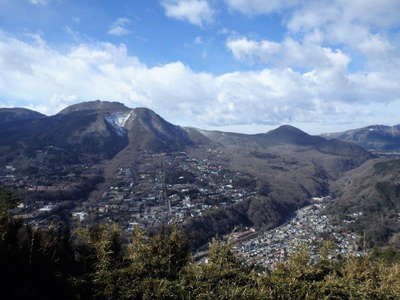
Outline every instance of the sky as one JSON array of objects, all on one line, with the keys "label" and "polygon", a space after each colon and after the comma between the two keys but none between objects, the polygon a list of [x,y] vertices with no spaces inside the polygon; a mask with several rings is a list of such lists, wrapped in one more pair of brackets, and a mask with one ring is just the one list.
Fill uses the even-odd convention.
[{"label": "sky", "polygon": [[374,124],[400,124],[400,0],[133,0],[0,0],[0,107],[26,107],[51,116],[70,104],[93,100],[119,101],[130,107],[148,107],[172,123],[200,128],[249,133],[264,132],[284,124],[291,124],[313,134],[346,130]]}]

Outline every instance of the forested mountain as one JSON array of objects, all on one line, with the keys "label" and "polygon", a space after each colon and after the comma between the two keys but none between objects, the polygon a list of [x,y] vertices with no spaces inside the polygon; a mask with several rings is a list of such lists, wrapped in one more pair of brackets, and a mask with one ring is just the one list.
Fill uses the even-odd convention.
[{"label": "forested mountain", "polygon": [[[146,108],[129,108],[118,102],[93,101],[76,104],[66,108],[56,115],[35,117],[17,122],[5,122],[0,129],[0,160],[3,164],[4,182],[19,187],[27,198],[24,214],[35,212],[42,205],[58,205],[63,213],[63,220],[73,210],[91,214],[86,220],[89,225],[111,219],[127,229],[132,222],[139,222],[151,227],[171,217],[163,199],[167,196],[175,199],[170,209],[175,210],[185,228],[194,235],[194,247],[204,245],[213,236],[226,234],[238,227],[272,228],[282,223],[298,208],[306,205],[312,196],[323,196],[329,194],[330,184],[336,180],[345,172],[359,166],[374,156],[362,148],[353,144],[310,135],[294,127],[286,125],[266,133],[251,135],[202,130],[194,128],[186,128],[169,123],[154,112]],[[166,165],[170,174],[175,178],[164,191],[162,183]],[[192,178],[182,186],[178,178]],[[187,210],[186,198],[191,201],[190,207],[199,207]],[[112,204],[114,212],[103,213]],[[159,217],[154,216],[153,209],[158,210]],[[129,211],[134,211],[135,218],[131,218]],[[155,200],[147,202],[147,198]]]},{"label": "forested mountain", "polygon": [[360,167],[350,171],[334,184],[334,190],[337,198],[336,202],[331,208],[331,213],[340,219],[349,214],[362,214],[355,224],[351,224],[352,229],[363,235],[369,247],[381,246],[389,244],[396,247],[400,247],[400,225],[399,221],[400,203],[400,160],[386,159],[377,159],[369,161]]},{"label": "forested mountain", "polygon": [[[368,257],[331,260],[326,258],[326,251],[314,265],[307,267],[308,257],[306,252],[296,254],[285,263],[266,273],[260,273],[261,269],[238,260],[228,245],[216,241],[208,248],[209,263],[199,265],[192,262],[191,252],[204,247],[216,236],[221,237],[238,229],[251,228],[256,232],[263,232],[284,223],[300,208],[309,205],[312,197],[333,196],[329,211],[336,221],[363,236],[363,247],[400,246],[398,220],[400,207],[398,185],[399,161],[379,158],[354,143],[310,135],[294,127],[285,125],[266,133],[251,135],[187,128],[171,124],[147,108],[129,108],[117,102],[92,101],[71,106],[51,117],[32,113],[27,116],[5,114],[0,121],[0,138],[1,183],[15,190],[19,197],[2,188],[0,192],[2,207],[0,244],[2,270],[12,298],[77,299],[197,299],[252,299],[275,298],[288,299],[309,297],[316,299],[327,297],[376,299],[386,295],[396,299],[399,295],[388,272],[396,275],[395,252],[378,252]],[[372,275],[378,267],[380,276],[374,287],[367,286],[370,276],[358,281],[352,267]],[[347,218],[353,214],[359,216],[355,222],[349,222]],[[384,257],[391,262],[376,261],[375,256]],[[167,223],[177,224],[174,230]],[[137,226],[145,228],[148,232],[140,231]],[[19,218],[14,219],[7,211]]]}]

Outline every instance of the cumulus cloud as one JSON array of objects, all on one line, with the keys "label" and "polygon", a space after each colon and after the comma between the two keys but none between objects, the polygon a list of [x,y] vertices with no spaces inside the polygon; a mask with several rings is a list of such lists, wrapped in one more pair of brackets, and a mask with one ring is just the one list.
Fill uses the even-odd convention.
[{"label": "cumulus cloud", "polygon": [[130,30],[129,30],[125,27],[130,24],[130,20],[127,18],[118,18],[110,27],[108,31],[109,34],[119,36],[126,35],[130,33]]},{"label": "cumulus cloud", "polygon": [[356,0],[352,1],[340,0],[309,0],[304,2],[301,8],[294,11],[293,16],[290,20],[288,25],[290,29],[297,31],[336,24],[355,25],[364,25],[368,27],[387,28],[398,26],[400,22],[398,17],[400,9],[400,2],[396,0]]},{"label": "cumulus cloud", "polygon": [[[281,11],[286,13],[284,24],[288,29],[281,41],[257,40],[236,36],[227,39],[226,46],[236,60],[249,64],[256,64],[276,70],[287,68],[295,70],[303,77],[298,91],[308,91],[304,95],[315,100],[314,104],[323,112],[319,117],[331,115],[335,115],[341,118],[345,115],[353,114],[353,118],[373,123],[370,118],[385,115],[385,120],[392,118],[396,124],[400,122],[390,110],[399,102],[399,86],[394,79],[400,75],[400,42],[393,35],[393,31],[400,26],[400,2],[396,0],[356,0],[352,1],[338,0],[310,0],[298,2],[282,1],[275,5],[274,1],[258,1],[225,0],[230,7],[246,14],[264,14]],[[351,65],[354,58],[359,64],[355,67]],[[264,2],[267,7],[261,7]]]},{"label": "cumulus cloud", "polygon": [[334,44],[341,44],[365,56],[369,66],[378,67],[380,60],[380,65],[385,68],[399,65],[398,55],[399,51],[398,46],[394,45],[390,40],[390,29],[397,28],[400,26],[400,1],[394,0],[356,0],[352,1],[336,0],[310,0],[305,2],[303,6],[293,12],[287,24],[288,29],[294,34],[310,34],[311,32],[318,31],[322,34],[325,43]]},{"label": "cumulus cloud", "polygon": [[[318,49],[328,63],[324,68],[312,68],[306,72],[297,71],[288,66],[271,66],[258,71],[236,72],[226,73],[218,76],[203,72],[196,72],[180,61],[172,62],[163,65],[149,66],[143,63],[136,57],[128,54],[127,47],[123,44],[118,45],[109,43],[79,44],[72,47],[67,51],[61,52],[51,47],[40,36],[23,40],[0,31],[0,100],[0,106],[24,103],[26,107],[33,108],[52,115],[66,106],[80,101],[97,99],[121,101],[131,107],[144,106],[153,109],[169,120],[176,123],[201,127],[245,125],[253,124],[264,125],[276,125],[284,123],[327,124],[372,122],[381,118],[381,113],[385,112],[385,120],[389,121],[390,117],[400,108],[400,88],[397,82],[400,72],[392,73],[383,71],[352,73],[347,70],[345,57],[339,51]],[[264,46],[263,42],[255,42],[255,46]],[[288,47],[285,43],[277,47]]]},{"label": "cumulus cloud", "polygon": [[207,0],[165,0],[161,2],[161,3],[165,10],[166,16],[180,20],[186,21],[190,23],[198,26],[202,26],[213,21],[215,13],[215,11],[210,5]]},{"label": "cumulus cloud", "polygon": [[226,45],[236,59],[240,61],[252,64],[258,62],[283,67],[296,67],[310,69],[333,68],[346,68],[351,59],[339,49],[333,49],[322,46],[309,40],[299,42],[290,37],[286,38],[283,42],[279,43],[273,41],[265,40],[259,41],[251,40],[245,37],[226,40]]},{"label": "cumulus cloud", "polygon": [[[320,50],[330,51],[329,49],[332,45],[346,49],[354,55],[365,57],[365,63],[364,68],[368,71],[400,68],[399,41],[393,37],[392,29],[400,28],[400,0],[307,0],[303,1],[291,0],[286,1],[240,0],[225,0],[228,7],[233,10],[246,14],[255,15],[284,12],[285,16],[283,24],[288,30],[284,41],[280,41],[278,46],[267,40],[258,42],[243,38],[228,42],[228,48],[235,58],[248,63],[255,60],[267,63],[279,48],[284,51],[292,47],[296,54],[302,53],[300,57],[308,57],[313,63],[317,63],[312,55],[302,55],[308,53],[317,54],[317,59],[325,56]],[[321,45],[318,49],[309,41],[317,35],[318,39],[312,43]],[[286,54],[280,56],[290,61],[294,58]]]},{"label": "cumulus cloud", "polygon": [[249,40],[246,36],[241,38],[229,39],[226,44],[226,45],[233,55],[237,60],[250,63],[255,63],[257,59],[266,63],[275,55],[280,51],[281,45],[278,43],[266,40],[258,42],[253,40]]},{"label": "cumulus cloud", "polygon": [[269,1],[263,0],[225,0],[225,2],[230,9],[236,11],[249,15],[254,15],[269,14],[282,11],[282,10],[290,8],[294,6],[300,2],[299,0],[267,0]]}]

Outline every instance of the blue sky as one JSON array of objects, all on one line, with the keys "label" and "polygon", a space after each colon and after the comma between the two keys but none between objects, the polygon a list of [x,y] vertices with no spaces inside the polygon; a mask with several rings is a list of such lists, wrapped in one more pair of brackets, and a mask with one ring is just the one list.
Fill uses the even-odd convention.
[{"label": "blue sky", "polygon": [[400,123],[398,112],[400,108],[400,1],[394,0],[211,0],[0,0],[0,107],[23,106],[52,115],[66,106],[81,101],[97,99],[119,101],[131,107],[147,106],[174,123],[205,128],[246,132],[260,132],[288,123],[313,133],[334,131],[378,123],[391,124]]},{"label": "blue sky", "polygon": [[[21,37],[27,33],[34,33],[39,34],[53,47],[60,50],[75,43],[89,43],[97,41],[108,42],[117,44],[123,43],[127,46],[128,54],[139,57],[141,61],[151,66],[167,63],[173,61],[182,61],[189,65],[193,70],[210,72],[218,74],[240,70],[249,69],[249,67],[238,62],[226,51],[225,42],[227,35],[231,35],[233,31],[238,35],[249,36],[260,38],[266,37],[278,41],[284,37],[285,29],[281,23],[281,16],[273,15],[266,18],[256,18],[235,12],[227,13],[228,7],[218,0],[213,7],[214,13],[211,21],[205,21],[201,26],[166,16],[165,9],[161,4],[168,1],[150,0],[142,1],[134,0],[130,1],[122,0],[117,1],[93,0],[76,1],[60,0],[35,1],[23,0],[2,0],[4,8],[0,12],[0,25],[3,30]],[[113,25],[123,29],[111,32]]]}]

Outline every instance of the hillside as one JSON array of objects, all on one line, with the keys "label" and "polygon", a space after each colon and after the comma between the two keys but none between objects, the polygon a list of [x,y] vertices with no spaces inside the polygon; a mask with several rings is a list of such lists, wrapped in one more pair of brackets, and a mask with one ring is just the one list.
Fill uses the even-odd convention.
[{"label": "hillside", "polygon": [[[90,228],[83,228],[70,234],[62,227],[56,226],[43,230],[36,230],[29,225],[25,226],[19,221],[9,217],[1,209],[0,214],[0,257],[2,284],[7,287],[3,292],[5,299],[86,299],[90,300],[113,299],[289,299],[398,299],[400,295],[399,285],[400,271],[399,252],[394,251],[376,252],[364,257],[348,257],[331,259],[329,256],[333,248],[331,244],[325,243],[316,261],[310,263],[310,249],[299,249],[290,255],[288,261],[275,266],[269,265],[265,267],[251,265],[237,256],[229,244],[219,241],[210,242],[208,259],[203,263],[196,262],[191,255],[188,241],[177,228],[167,228],[153,236],[145,236],[145,232],[137,228],[133,232],[131,241],[125,248],[123,234],[117,227],[104,225]],[[9,195],[0,189],[0,201],[9,199]]]},{"label": "hillside", "polygon": [[327,138],[332,138],[341,140],[346,142],[350,142],[359,145],[368,150],[378,152],[400,152],[400,125],[393,126],[375,125],[366,127],[337,133],[324,134],[323,136]]},{"label": "hillside", "polygon": [[[0,170],[4,183],[15,186],[18,181],[18,186],[26,190],[27,206],[21,213],[29,214],[40,211],[42,205],[56,205],[61,207],[65,216],[74,212],[90,215],[84,220],[88,225],[99,222],[117,222],[127,231],[131,223],[139,223],[146,227],[156,227],[164,222],[184,223],[187,230],[196,233],[195,246],[203,245],[215,234],[223,235],[238,227],[251,226],[258,229],[271,228],[282,223],[298,208],[306,205],[311,197],[327,195],[330,191],[330,184],[347,171],[360,165],[374,156],[355,144],[312,136],[294,127],[286,125],[266,133],[251,135],[202,130],[193,128],[184,128],[170,123],[154,112],[146,108],[129,108],[120,103],[114,102],[91,101],[73,105],[52,116],[8,123],[0,128],[0,161],[9,167]],[[31,221],[44,220],[40,212],[38,217],[33,217]],[[81,184],[86,184],[91,190],[84,189]],[[46,220],[54,214],[43,215]],[[63,218],[70,222],[77,223],[73,219]]]},{"label": "hillside", "polygon": [[[310,135],[296,128],[289,126],[283,126],[265,134],[249,135],[200,130],[211,141],[216,150],[210,152],[202,148],[194,148],[189,150],[189,155],[200,160],[207,160],[231,170],[237,170],[254,178],[254,190],[258,195],[228,208],[210,213],[206,216],[188,221],[189,228],[194,228],[196,232],[203,232],[204,236],[211,237],[214,233],[223,234],[242,224],[260,229],[267,229],[275,227],[283,222],[297,209],[307,204],[311,197],[328,195],[330,191],[330,184],[339,178],[345,172],[360,165],[374,156],[356,145],[336,140],[329,140],[319,137]],[[201,237],[197,237],[196,241],[201,241]]]},{"label": "hillside", "polygon": [[348,215],[356,213],[362,215],[355,224],[350,224],[353,229],[365,235],[366,241],[370,247],[386,245],[388,243],[393,245],[400,246],[400,226],[399,222],[400,208],[400,160],[380,159],[375,159],[367,162],[358,168],[350,171],[334,184],[333,190],[339,199],[331,209],[331,213],[339,217],[344,218]]},{"label": "hillside", "polygon": [[20,108],[0,108],[0,124],[6,123],[8,122],[19,121],[30,120],[39,119],[44,117],[46,116],[42,114],[28,109]]},{"label": "hillside", "polygon": [[0,128],[0,146],[4,155],[11,151],[15,159],[18,156],[31,155],[50,146],[64,149],[71,152],[71,155],[92,156],[98,159],[101,159],[113,156],[125,146],[127,142],[125,136],[120,136],[104,118],[103,112],[84,111],[80,112],[73,112],[73,113],[40,118],[41,119],[26,120],[23,122],[14,122],[6,124]]}]

